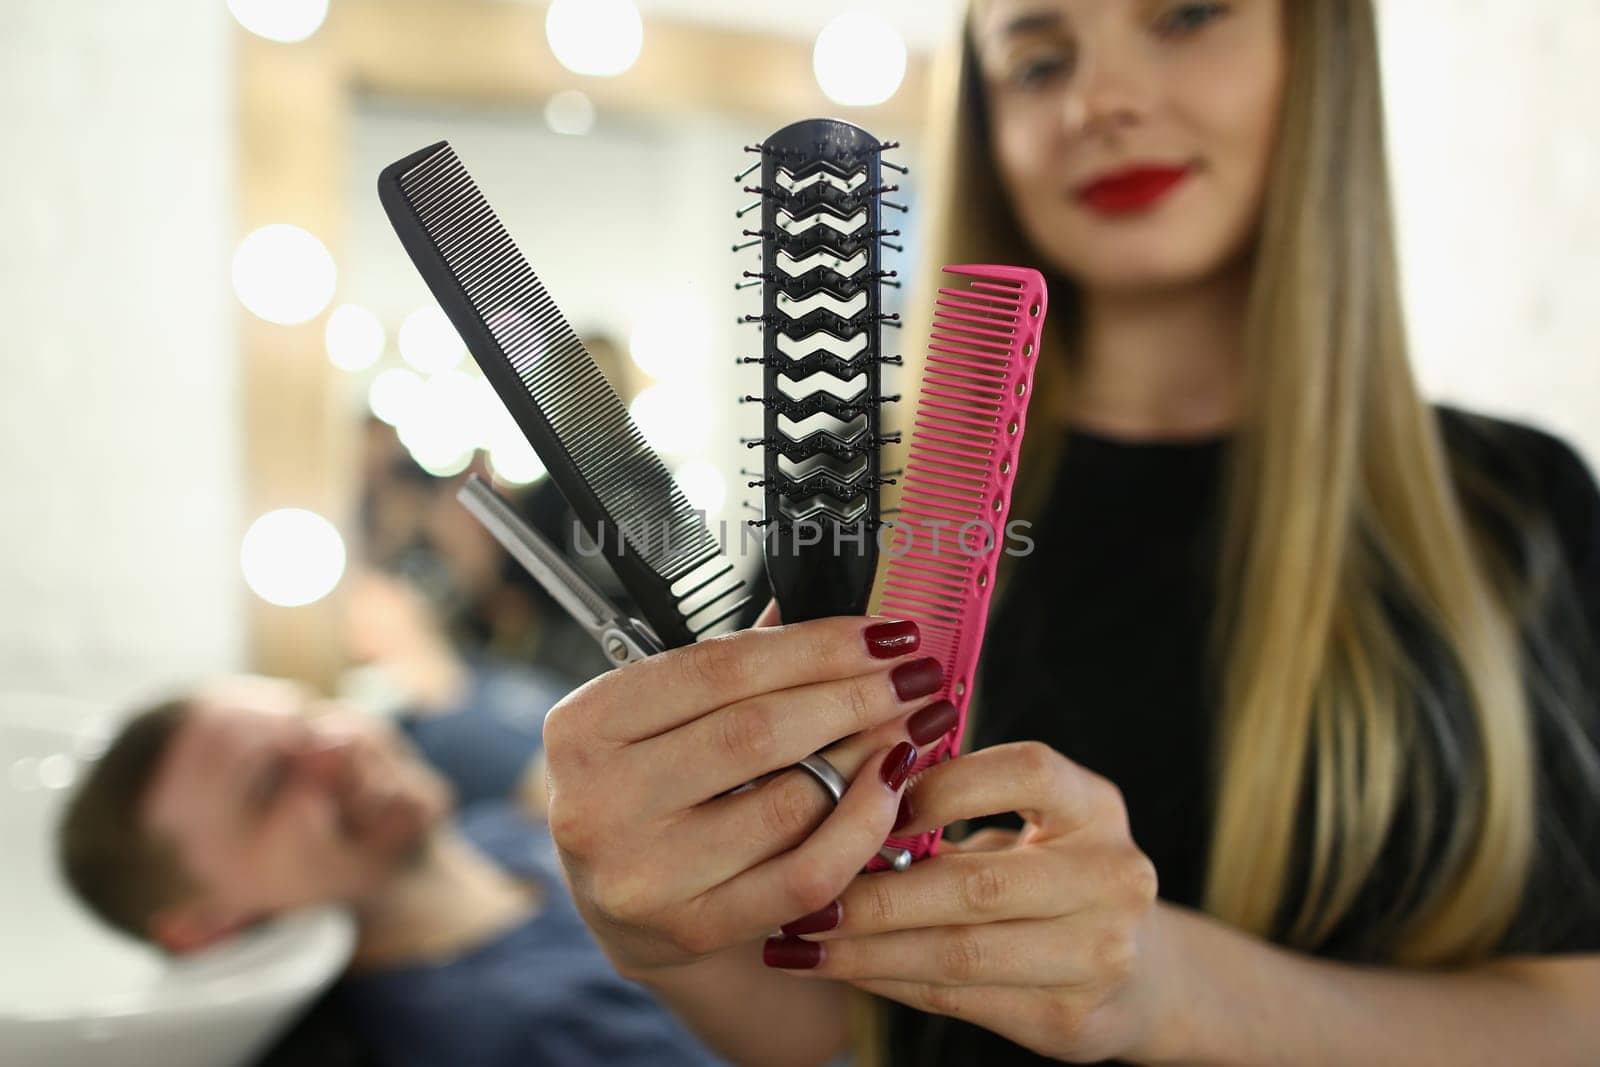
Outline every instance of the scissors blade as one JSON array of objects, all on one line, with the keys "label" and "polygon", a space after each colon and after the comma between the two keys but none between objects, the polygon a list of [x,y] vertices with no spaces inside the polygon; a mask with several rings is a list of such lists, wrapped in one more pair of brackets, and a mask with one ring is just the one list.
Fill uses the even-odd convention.
[{"label": "scissors blade", "polygon": [[549,541],[521,520],[509,504],[476,475],[472,475],[457,492],[457,498],[516,560],[520,563],[571,616],[597,637],[625,620],[608,598],[588,579],[574,568]]}]

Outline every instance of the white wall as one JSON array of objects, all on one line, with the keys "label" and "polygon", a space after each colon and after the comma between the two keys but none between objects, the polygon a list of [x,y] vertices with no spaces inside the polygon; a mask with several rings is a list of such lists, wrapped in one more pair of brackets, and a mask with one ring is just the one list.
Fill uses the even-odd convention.
[{"label": "white wall", "polygon": [[227,272],[231,238],[232,83],[228,14],[222,2],[185,0],[5,0],[0,9],[0,202],[6,215],[0,265],[1,390],[0,394],[0,689],[118,698],[148,686],[240,662],[242,649],[237,518],[236,356]]},{"label": "white wall", "polygon": [[1600,469],[1600,211],[1600,126],[1593,109],[1600,92],[1600,4],[1558,0],[1381,0],[1388,100],[1405,286],[1416,356],[1425,386],[1436,396],[1494,413],[1520,417],[1561,433],[1584,450],[1593,468]]}]

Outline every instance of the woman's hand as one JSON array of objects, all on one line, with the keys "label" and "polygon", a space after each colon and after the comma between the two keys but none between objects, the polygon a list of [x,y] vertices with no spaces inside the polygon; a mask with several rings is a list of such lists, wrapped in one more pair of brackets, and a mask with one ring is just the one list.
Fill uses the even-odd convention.
[{"label": "woman's hand", "polygon": [[[579,909],[616,967],[631,977],[704,958],[729,947],[757,942],[793,916],[814,910],[835,897],[873,856],[890,832],[915,751],[907,736],[935,739],[955,725],[953,707],[918,708],[942,684],[936,660],[912,658],[918,640],[914,624],[869,618],[844,617],[752,630],[673,650],[593,679],[554,707],[545,722],[549,823]],[[790,766],[819,749],[852,783],[837,809],[817,781]]]},{"label": "woman's hand", "polygon": [[1082,1062],[1127,1055],[1142,1045],[1153,1028],[1155,971],[1149,964],[1157,934],[1156,872],[1132,841],[1121,795],[1114,786],[1038,742],[1023,742],[986,749],[939,765],[920,775],[906,799],[910,817],[899,830],[910,834],[963,819],[1015,810],[1027,821],[1022,832],[987,829],[902,873],[879,872],[856,878],[835,902],[784,927],[786,936],[767,942],[766,961],[800,974],[848,981],[865,990],[919,1009],[968,1020],[1047,1056]]}]

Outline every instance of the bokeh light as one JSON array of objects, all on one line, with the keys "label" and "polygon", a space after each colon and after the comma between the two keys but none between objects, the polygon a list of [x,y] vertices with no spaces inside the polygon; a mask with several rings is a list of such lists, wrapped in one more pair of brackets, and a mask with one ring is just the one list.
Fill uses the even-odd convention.
[{"label": "bokeh light", "polygon": [[423,374],[432,374],[450,370],[459,365],[466,354],[464,343],[443,310],[434,303],[414,310],[403,320],[398,333],[398,345],[402,359]]},{"label": "bokeh light", "polygon": [[633,361],[645,374],[659,381],[699,377],[708,363],[707,356],[712,344],[711,314],[704,301],[692,288],[654,300],[637,319],[628,341],[629,354]]},{"label": "bokeh light", "polygon": [[418,465],[436,477],[448,477],[461,472],[469,465],[475,452],[482,444],[488,414],[485,397],[486,383],[460,371],[447,370],[425,380],[415,402],[396,425],[399,438]]},{"label": "bokeh light", "polygon": [[532,446],[520,434],[501,437],[490,445],[488,455],[490,467],[495,479],[513,486],[523,486],[531,484],[545,475],[546,468]]},{"label": "bokeh light", "polygon": [[337,269],[331,253],[316,237],[300,227],[286,224],[272,224],[256,230],[243,239],[235,253],[232,265],[232,278],[236,295],[248,310],[266,321],[287,325],[305,322],[321,313],[331,300],[337,283]]},{"label": "bokeh light", "polygon": [[558,92],[547,100],[543,113],[547,126],[555,133],[577,137],[588,133],[593,129],[596,118],[596,109],[587,94],[575,89]]},{"label": "bokeh light", "polygon": [[405,368],[390,368],[381,372],[373,379],[368,391],[368,405],[373,415],[392,426],[398,426],[415,407],[422,393],[423,381],[417,374]]},{"label": "bokeh light", "polygon": [[37,769],[37,775],[40,786],[49,790],[59,790],[69,788],[78,778],[78,765],[67,755],[60,753],[53,753],[40,758]]},{"label": "bokeh light", "polygon": [[242,541],[240,560],[245,581],[254,594],[277,606],[293,607],[312,603],[327,595],[338,583],[344,572],[346,557],[344,541],[332,523],[322,516],[306,509],[290,508],[268,512],[257,519],[249,528]]},{"label": "bokeh light", "polygon": [[658,383],[640,391],[628,409],[647,441],[660,452],[673,455],[695,455],[705,448],[714,419],[707,393],[703,388],[675,383]]},{"label": "bokeh light", "polygon": [[725,502],[727,489],[726,480],[721,471],[712,463],[702,460],[696,460],[684,464],[674,471],[674,479],[692,506],[711,515],[718,513]]},{"label": "bokeh light", "polygon": [[368,369],[381,358],[386,342],[386,332],[377,315],[361,305],[345,304],[338,307],[330,314],[325,330],[325,344],[330,361],[339,369],[354,372]]},{"label": "bokeh light", "polygon": [[308,38],[322,25],[328,12],[329,0],[228,0],[228,7],[238,22],[250,32],[271,40],[286,43],[294,43]]},{"label": "bokeh light", "polygon": [[813,69],[819,86],[833,102],[847,106],[870,106],[883,103],[893,96],[903,82],[907,65],[907,49],[901,34],[878,14],[870,11],[850,11],[833,18],[817,36],[813,53]]},{"label": "bokeh light", "polygon": [[632,0],[553,0],[547,12],[545,26],[547,39],[557,60],[569,70],[580,75],[601,76],[617,76],[633,66],[642,49],[643,25],[639,12]]},{"label": "bokeh light", "polygon": [[496,481],[512,486],[523,486],[531,484],[545,475],[546,471],[543,463],[497,395],[490,395],[485,402],[486,411],[482,447],[486,449],[491,472]]}]

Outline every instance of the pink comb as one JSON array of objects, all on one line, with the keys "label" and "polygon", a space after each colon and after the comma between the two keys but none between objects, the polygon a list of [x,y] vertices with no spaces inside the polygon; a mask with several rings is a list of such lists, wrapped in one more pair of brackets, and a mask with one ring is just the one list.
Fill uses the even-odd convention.
[{"label": "pink comb", "polygon": [[[915,762],[913,775],[959,752],[1005,529],[1048,292],[1042,274],[1032,269],[990,265],[945,266],[945,272],[966,277],[965,288],[940,288],[906,464],[899,522],[885,546],[889,558],[880,613],[917,622],[921,632],[921,651],[939,661],[946,681],[937,696],[952,702],[958,710],[957,726]],[[936,853],[942,828],[913,837],[890,837],[889,847],[909,850],[915,860]],[[874,856],[867,869],[884,870],[890,865]]]}]

